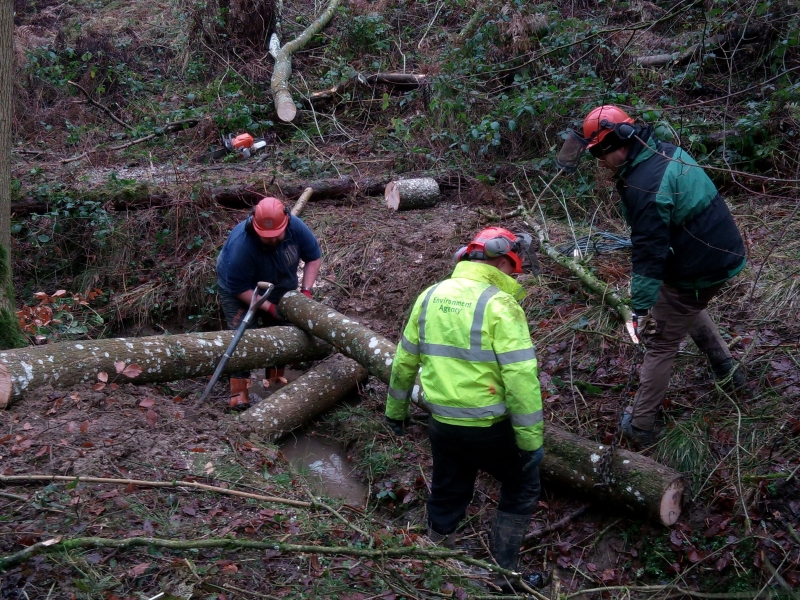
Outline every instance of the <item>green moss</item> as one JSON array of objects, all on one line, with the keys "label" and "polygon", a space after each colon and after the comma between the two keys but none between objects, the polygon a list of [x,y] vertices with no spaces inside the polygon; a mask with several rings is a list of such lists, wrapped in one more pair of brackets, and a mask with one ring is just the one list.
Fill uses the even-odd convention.
[{"label": "green moss", "polygon": [[[27,341],[20,328],[15,314],[6,307],[0,307],[0,350],[23,347],[28,345]],[[8,264],[9,260],[7,251],[5,247],[0,244],[0,285],[2,285],[3,295],[10,306],[14,305],[14,290],[11,281],[11,272]]]}]

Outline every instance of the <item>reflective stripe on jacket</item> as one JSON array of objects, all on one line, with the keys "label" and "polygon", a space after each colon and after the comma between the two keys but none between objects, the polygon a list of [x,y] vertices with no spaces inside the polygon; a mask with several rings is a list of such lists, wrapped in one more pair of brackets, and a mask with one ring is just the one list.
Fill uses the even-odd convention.
[{"label": "reflective stripe on jacket", "polygon": [[525,296],[522,288],[513,279],[494,267],[483,263],[461,262],[456,267],[452,277],[427,289],[417,298],[394,359],[386,410],[387,418],[404,419],[408,413],[411,393],[418,370],[422,366],[421,381],[426,403],[436,420],[455,425],[485,427],[510,417],[515,432],[517,445],[524,450],[537,450],[543,444],[543,417],[536,358],[524,312],[517,301]]}]

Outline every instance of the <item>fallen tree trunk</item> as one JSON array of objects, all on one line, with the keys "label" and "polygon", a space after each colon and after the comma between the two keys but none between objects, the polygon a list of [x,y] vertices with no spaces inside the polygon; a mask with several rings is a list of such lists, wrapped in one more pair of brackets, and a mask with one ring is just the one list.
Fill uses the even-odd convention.
[{"label": "fallen tree trunk", "polygon": [[[107,373],[109,382],[138,384],[173,381],[212,374],[233,336],[234,331],[70,342],[64,342],[0,352],[0,405],[3,409],[12,401],[19,399],[26,391],[48,384],[63,387],[90,382],[97,382],[99,372]],[[223,373],[229,373],[263,367],[270,364],[280,365],[294,362],[320,359],[330,354],[330,347],[296,328],[285,327],[246,330]]]},{"label": "fallen tree trunk", "polygon": [[273,442],[327,410],[354,391],[359,383],[364,381],[368,374],[367,370],[355,361],[336,353],[306,372],[297,379],[241,414],[240,419],[240,429],[246,434],[254,433],[262,439]]},{"label": "fallen tree trunk", "polygon": [[291,211],[291,216],[300,216],[304,210],[307,203],[314,191],[311,187],[305,189],[303,193],[297,201]]},{"label": "fallen tree trunk", "polygon": [[720,52],[723,58],[729,50],[738,48],[743,45],[764,42],[769,32],[764,26],[756,25],[712,36],[702,42],[694,44],[684,51],[640,57],[636,58],[636,62],[641,66],[653,67],[669,65],[682,66],[700,60],[704,54]]},{"label": "fallen tree trunk", "polygon": [[331,88],[312,93],[301,99],[307,105],[312,106],[316,103],[322,103],[343,95],[349,90],[360,86],[366,88],[374,87],[380,85],[389,87],[391,92],[405,92],[422,86],[428,81],[427,75],[421,74],[397,73],[378,73],[366,76],[357,73],[346,80]]},{"label": "fallen tree trunk", "polygon": [[278,50],[275,60],[275,65],[272,76],[271,85],[276,111],[280,119],[290,123],[296,115],[297,110],[289,88],[288,80],[292,71],[291,57],[293,53],[301,49],[318,33],[325,27],[332,17],[340,0],[330,0],[328,6],[318,18],[314,21],[295,39],[287,43]]},{"label": "fallen tree trunk", "polygon": [[[608,477],[602,473],[603,458],[609,447],[573,435],[548,423],[545,428],[545,457],[541,465],[542,474],[548,480],[607,501],[612,504],[657,517],[665,525],[673,525],[680,516],[683,490],[686,483],[681,474],[646,457],[617,448],[609,465]],[[388,384],[396,346],[387,339],[339,313],[296,292],[291,292],[284,296],[279,305],[280,313],[299,327],[331,343],[342,353],[356,360],[368,369],[371,374]]]},{"label": "fallen tree trunk", "polygon": [[420,178],[418,179],[406,179],[389,182],[385,190],[385,199],[387,207],[396,211],[429,208],[435,206],[441,197],[439,185],[434,178]]}]

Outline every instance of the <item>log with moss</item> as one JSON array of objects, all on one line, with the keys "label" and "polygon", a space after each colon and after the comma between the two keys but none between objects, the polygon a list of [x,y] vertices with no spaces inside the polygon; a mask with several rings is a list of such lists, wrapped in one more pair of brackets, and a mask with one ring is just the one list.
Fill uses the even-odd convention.
[{"label": "log with moss", "polygon": [[[0,408],[22,397],[25,392],[48,384],[63,388],[87,382],[145,383],[173,381],[212,374],[225,350],[230,344],[234,331],[134,338],[125,338],[57,343],[0,352]],[[280,365],[301,361],[321,359],[330,354],[330,346],[292,326],[246,330],[223,373],[231,373],[275,364]]]},{"label": "log with moss", "polygon": [[274,442],[332,407],[340,401],[354,393],[359,383],[364,381],[369,372],[357,362],[340,354],[335,354],[318,364],[278,391],[268,396],[258,404],[241,414],[239,429],[246,434],[254,434],[263,440]]},{"label": "log with moss", "polygon": [[[680,473],[646,457],[621,449],[616,449],[610,461],[606,461],[609,447],[578,437],[550,424],[545,425],[545,457],[540,468],[546,480],[603,501],[657,518],[665,525],[673,525],[680,516],[685,481]],[[342,353],[361,363],[374,376],[388,384],[396,346],[391,341],[336,311],[296,292],[290,292],[280,301],[279,308],[284,316],[299,327],[332,344]],[[608,464],[608,472],[604,472],[604,464]]]}]

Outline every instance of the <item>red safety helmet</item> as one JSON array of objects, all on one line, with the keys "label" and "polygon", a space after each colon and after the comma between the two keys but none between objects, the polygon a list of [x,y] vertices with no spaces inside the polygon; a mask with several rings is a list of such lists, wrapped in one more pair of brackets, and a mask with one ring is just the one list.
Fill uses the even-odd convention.
[{"label": "red safety helmet", "polygon": [[583,124],[583,128],[584,138],[589,142],[586,148],[589,149],[598,144],[610,133],[614,130],[614,126],[623,123],[634,125],[634,119],[617,106],[611,105],[603,105],[592,110],[585,118]]},{"label": "red safety helmet", "polygon": [[253,228],[258,235],[265,238],[273,238],[278,236],[287,228],[289,221],[289,212],[285,207],[281,201],[273,197],[265,197],[255,206],[252,216],[252,224]]},{"label": "red safety helmet", "polygon": [[465,256],[470,259],[485,260],[503,256],[511,260],[514,268],[513,273],[522,273],[523,258],[519,255],[522,250],[516,235],[506,229],[498,227],[489,227],[479,232],[466,248]]}]

